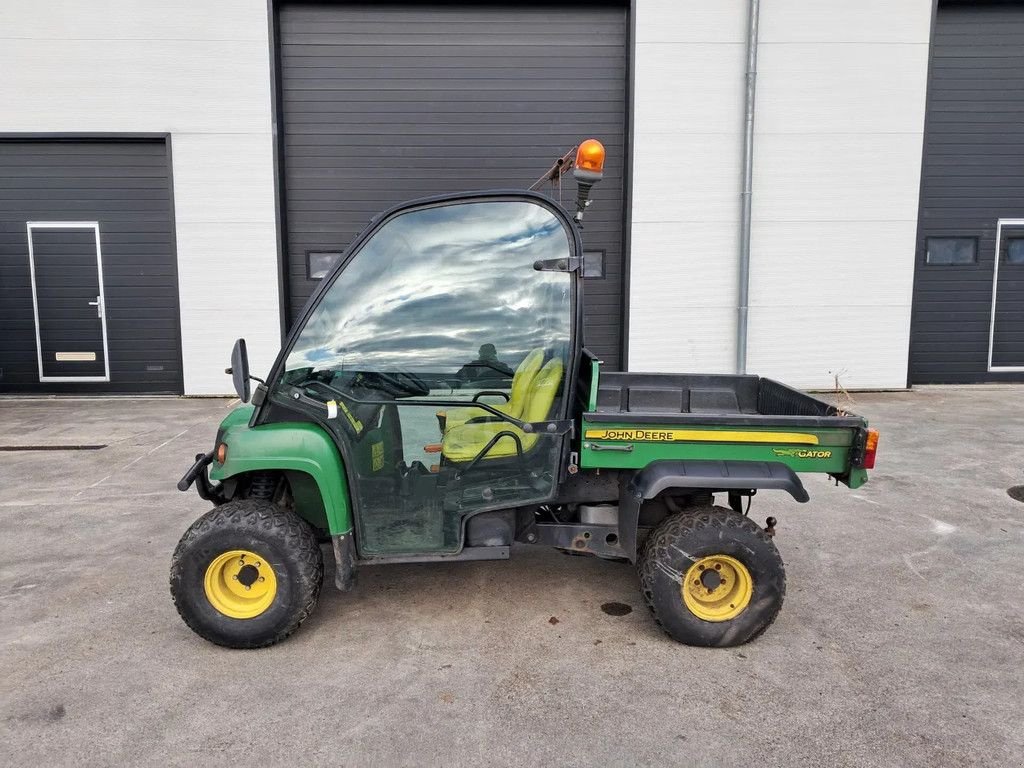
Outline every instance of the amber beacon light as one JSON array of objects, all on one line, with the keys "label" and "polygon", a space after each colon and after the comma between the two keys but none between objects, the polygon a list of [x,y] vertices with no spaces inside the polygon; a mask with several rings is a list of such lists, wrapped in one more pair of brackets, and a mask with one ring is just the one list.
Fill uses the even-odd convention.
[{"label": "amber beacon light", "polygon": [[603,169],[605,158],[605,149],[602,143],[595,139],[587,139],[578,146],[575,160],[573,164],[573,175],[577,182],[577,202],[575,220],[581,227],[584,212],[590,203],[590,193],[593,185],[603,179]]},{"label": "amber beacon light", "polygon": [[580,170],[600,174],[602,173],[605,160],[605,149],[602,143],[595,139],[587,139],[580,144],[577,151],[575,162],[575,167]]}]

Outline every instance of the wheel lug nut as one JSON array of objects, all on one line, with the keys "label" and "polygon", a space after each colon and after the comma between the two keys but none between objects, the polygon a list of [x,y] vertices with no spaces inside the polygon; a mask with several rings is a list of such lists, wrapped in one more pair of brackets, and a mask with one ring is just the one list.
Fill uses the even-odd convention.
[{"label": "wheel lug nut", "polygon": [[245,587],[246,591],[249,591],[251,588],[251,586],[247,585]]},{"label": "wheel lug nut", "polygon": [[265,581],[265,577],[260,576],[258,579],[259,582],[263,582]]},{"label": "wheel lug nut", "polygon": [[256,569],[261,567],[261,562],[257,561],[255,564]]},{"label": "wheel lug nut", "polygon": [[238,576],[237,575],[233,575],[232,577],[234,580],[238,580]]},{"label": "wheel lug nut", "polygon": [[715,566],[715,570],[721,570],[721,564],[716,564]]}]

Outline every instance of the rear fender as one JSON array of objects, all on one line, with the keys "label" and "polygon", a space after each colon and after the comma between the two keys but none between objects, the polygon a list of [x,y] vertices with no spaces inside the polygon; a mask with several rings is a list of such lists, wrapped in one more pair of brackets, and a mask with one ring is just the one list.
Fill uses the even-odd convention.
[{"label": "rear fender", "polygon": [[289,422],[250,427],[248,423],[225,424],[219,438],[227,447],[225,463],[221,464],[214,460],[210,467],[210,480],[221,481],[247,473],[261,471],[292,471],[305,473],[315,481],[322,500],[329,533],[334,536],[351,533],[352,527],[352,515],[344,466],[337,449],[329,435],[317,425],[299,422]]},{"label": "rear fender", "polygon": [[670,489],[704,490],[712,492],[763,489],[776,489],[788,491],[801,504],[808,501],[809,497],[798,476],[787,466],[779,462],[687,460],[663,460],[653,462],[635,474],[621,491],[619,505],[619,537],[620,545],[631,562],[635,562],[637,554],[637,531],[640,508],[645,500],[654,498],[664,491]]}]

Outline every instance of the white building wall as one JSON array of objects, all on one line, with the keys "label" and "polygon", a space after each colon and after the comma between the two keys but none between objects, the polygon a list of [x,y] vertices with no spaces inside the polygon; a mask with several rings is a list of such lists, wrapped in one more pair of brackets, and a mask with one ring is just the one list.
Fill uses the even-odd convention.
[{"label": "white building wall", "polygon": [[[762,3],[755,155],[748,370],[807,387],[830,387],[835,374],[847,388],[905,386],[931,1],[773,0]],[[246,336],[255,373],[267,371],[279,344],[268,34],[265,3],[248,0],[158,2],[154,0],[44,1],[0,4],[0,132],[171,132],[186,394],[223,393],[229,386],[222,372],[232,339]],[[734,371],[746,0],[637,0],[629,362],[632,370]]]},{"label": "white building wall", "polygon": [[732,372],[735,358],[737,259],[744,80],[746,5],[738,0],[637,0],[635,24],[632,217],[629,312],[629,366],[631,370]]},{"label": "white building wall", "polygon": [[267,372],[280,345],[267,8],[265,3],[248,0],[177,0],[168,3],[157,0],[40,0],[30,3],[4,2],[0,9],[0,132],[167,132],[171,133],[185,394],[229,393],[232,385],[223,372],[235,337],[246,336],[254,374]]},{"label": "white building wall", "polygon": [[[846,2],[842,0],[773,0],[762,3],[755,138],[748,370],[806,388],[831,388],[835,375],[846,388],[905,387],[932,0]],[[637,14],[630,348],[631,369],[734,372],[742,116],[747,8],[746,0],[638,0]]]},{"label": "white building wall", "polygon": [[762,4],[755,131],[753,214],[748,370],[807,388],[831,388],[835,376],[845,388],[905,388],[906,384],[932,0],[817,0],[773,0]]}]

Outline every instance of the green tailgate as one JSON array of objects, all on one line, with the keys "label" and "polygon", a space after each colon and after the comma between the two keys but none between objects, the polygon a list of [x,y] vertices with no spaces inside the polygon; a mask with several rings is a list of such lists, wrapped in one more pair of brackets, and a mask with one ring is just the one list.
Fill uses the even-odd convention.
[{"label": "green tailgate", "polygon": [[[597,423],[588,420],[586,414],[583,418],[581,468],[640,469],[657,460],[725,460],[781,462],[796,472],[815,472],[845,475],[849,467],[849,457],[855,431],[850,428],[814,428],[727,426],[694,424],[685,426],[602,421]],[[854,470],[850,474],[849,485],[856,488],[866,480],[865,470]]]}]

